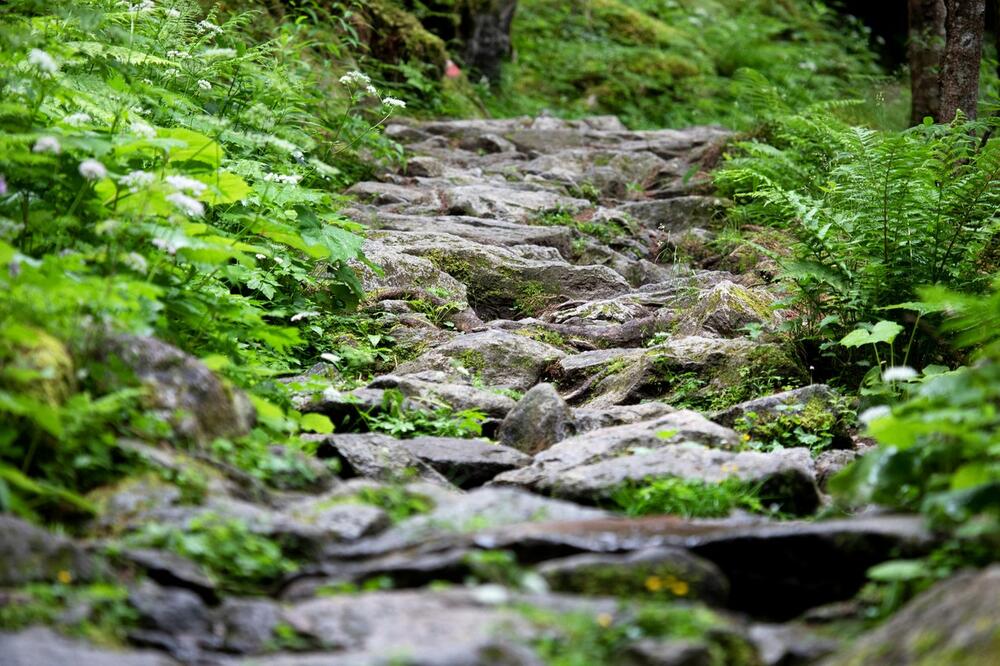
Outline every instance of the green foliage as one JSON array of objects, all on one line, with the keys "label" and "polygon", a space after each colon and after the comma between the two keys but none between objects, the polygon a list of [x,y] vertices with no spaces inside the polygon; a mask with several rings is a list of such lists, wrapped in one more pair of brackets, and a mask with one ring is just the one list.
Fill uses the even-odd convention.
[{"label": "green foliage", "polygon": [[936,372],[922,381],[903,384],[907,396],[892,406],[875,407],[862,415],[870,434],[879,442],[879,447],[834,479],[831,487],[843,500],[860,503],[872,502],[899,509],[920,510],[939,526],[990,524],[1000,530],[1000,418],[995,405],[1000,401],[1000,337],[995,323],[1000,307],[1000,289],[981,297],[963,295],[939,288],[922,291],[926,304],[953,313],[944,326],[945,332],[953,333],[960,346],[980,345],[975,364],[949,372]]},{"label": "green foliage", "polygon": [[759,487],[732,477],[718,483],[713,483],[676,477],[663,477],[623,486],[613,494],[612,501],[628,516],[663,514],[679,515],[685,517],[724,517],[736,508],[757,513],[764,513],[768,511],[760,497]]},{"label": "green foliage", "polygon": [[559,613],[528,606],[520,607],[521,613],[541,630],[534,646],[537,653],[548,666],[585,666],[620,663],[629,644],[641,639],[682,639],[704,641],[708,646],[712,666],[749,666],[757,662],[755,650],[736,634],[726,631],[721,620],[709,610],[700,606],[676,605],[650,602],[630,605],[613,614]]},{"label": "green foliage", "polygon": [[[300,367],[293,353],[307,359],[332,350],[318,344],[326,330],[315,322],[319,313],[344,311],[357,304],[362,288],[347,262],[362,259],[360,228],[337,214],[340,188],[351,181],[358,149],[384,160],[398,156],[397,147],[379,137],[377,129],[399,105],[368,90],[366,76],[352,72],[339,83],[328,79],[330,71],[343,73],[346,41],[328,40],[322,49],[309,41],[317,27],[307,19],[270,26],[269,40],[256,41],[248,35],[260,11],[225,16],[216,9],[206,13],[192,0],[149,6],[101,0],[43,2],[19,0],[5,4],[0,40],[0,373],[0,507],[27,515],[88,511],[70,490],[83,492],[122,473],[113,457],[116,436],[170,438],[165,426],[139,412],[140,393],[128,390],[106,396],[92,378],[97,367],[74,367],[73,361],[21,362],[27,339],[71,340],[66,358],[87,359],[105,332],[152,333],[197,356],[241,386],[252,389],[276,373]],[[263,424],[277,441],[300,430],[329,431],[317,417],[274,413],[266,401],[257,401]],[[45,395],[33,394],[30,385],[48,385]]]},{"label": "green foliage", "polygon": [[847,24],[821,3],[778,3],[765,0],[704,0],[696,3],[667,0],[585,0],[569,3],[558,0],[521,0],[512,30],[517,60],[505,67],[502,86],[481,91],[484,102],[493,115],[517,115],[549,109],[570,116],[607,113],[616,114],[632,127],[666,127],[715,122],[739,127],[756,121],[733,76],[744,67],[764,72],[788,105],[799,109],[815,100],[846,96],[860,83],[855,79],[878,74],[863,31],[857,24]]},{"label": "green foliage", "polygon": [[[801,339],[838,340],[849,346],[890,342],[912,318],[902,301],[913,301],[918,286],[942,285],[965,290],[982,289],[990,280],[984,268],[984,255],[998,227],[995,212],[1000,203],[1000,143],[982,142],[970,133],[985,130],[985,125],[958,121],[950,125],[924,125],[902,132],[883,132],[846,125],[825,108],[814,108],[776,120],[767,141],[741,141],[716,179],[724,191],[743,203],[733,213],[736,222],[782,226],[794,239],[786,253],[757,248],[780,262],[784,279],[794,290],[793,306],[802,313],[796,333]],[[903,355],[918,362],[930,352],[928,341],[919,335],[908,342]],[[894,318],[854,332],[857,325],[885,319],[891,314]]]},{"label": "green foliage", "polygon": [[50,584],[33,584],[4,592],[4,603],[0,605],[0,629],[14,631],[38,624],[54,625],[70,635],[83,637],[98,643],[113,646],[125,645],[127,632],[138,625],[139,615],[128,603],[128,590],[123,586],[107,583],[94,583],[86,585],[73,585],[66,583]]},{"label": "green foliage", "polygon": [[457,411],[445,404],[432,411],[406,406],[406,396],[396,389],[389,389],[384,392],[382,409],[371,413],[362,413],[362,417],[370,430],[374,432],[383,432],[401,438],[411,438],[421,436],[466,437],[479,437],[482,433],[482,423],[487,419],[486,414],[478,410],[470,409]]},{"label": "green foliage", "polygon": [[184,529],[157,524],[147,524],[142,531],[128,537],[129,544],[135,546],[165,548],[199,563],[226,586],[236,591],[253,591],[276,581],[282,576],[295,570],[297,565],[285,556],[280,545],[267,537],[254,533],[243,521],[225,520],[211,513],[205,513],[191,520]]},{"label": "green foliage", "polygon": [[354,502],[376,506],[384,510],[394,524],[414,516],[429,512],[434,506],[433,501],[424,495],[410,491],[401,485],[382,486],[362,488],[355,493],[336,500],[340,502],[350,503]]},{"label": "green foliage", "polygon": [[771,451],[784,448],[807,447],[815,454],[831,447],[837,439],[843,437],[846,423],[854,422],[854,413],[843,399],[832,405],[822,400],[810,400],[803,404],[792,404],[780,405],[771,413],[746,412],[732,427],[739,432],[744,433],[747,448],[758,450]]}]

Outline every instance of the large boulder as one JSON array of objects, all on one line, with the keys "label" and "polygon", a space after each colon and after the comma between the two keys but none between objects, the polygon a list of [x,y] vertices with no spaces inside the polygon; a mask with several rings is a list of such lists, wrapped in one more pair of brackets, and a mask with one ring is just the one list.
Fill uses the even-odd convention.
[{"label": "large boulder", "polygon": [[573,425],[573,413],[551,383],[538,384],[528,391],[511,411],[507,414],[498,431],[498,439],[501,443],[533,455],[548,448],[571,434]]},{"label": "large boulder", "polygon": [[526,391],[539,381],[547,367],[564,356],[564,352],[554,347],[527,337],[496,329],[489,329],[484,331],[462,335],[445,344],[425,352],[421,356],[398,367],[397,373],[404,374],[435,370],[455,372],[456,366],[460,365],[471,375],[479,377],[488,385]]},{"label": "large boulder", "polygon": [[882,666],[908,666],[912,665],[961,664],[965,666],[993,666],[1000,662],[1000,565],[994,565],[979,572],[967,571],[940,582],[916,598],[880,627],[858,639],[856,643],[822,662],[823,666],[865,666],[876,663]]},{"label": "large boulder", "polygon": [[99,380],[110,388],[126,385],[137,379],[146,389],[148,406],[172,424],[176,434],[199,444],[207,444],[217,438],[235,438],[248,434],[256,419],[255,410],[246,395],[224,382],[199,360],[156,338],[130,335],[110,335],[100,343],[96,356],[104,364]]},{"label": "large boulder", "polygon": [[63,637],[46,628],[34,627],[15,633],[0,633],[0,661],[5,666],[65,666],[69,664],[76,666],[178,666],[178,663],[162,654],[151,651],[123,651],[95,647],[84,642]]},{"label": "large boulder", "polygon": [[93,558],[74,542],[63,536],[57,535],[12,516],[0,514],[0,586],[18,586],[33,582],[53,582],[64,579],[75,580],[87,580],[98,572]]}]

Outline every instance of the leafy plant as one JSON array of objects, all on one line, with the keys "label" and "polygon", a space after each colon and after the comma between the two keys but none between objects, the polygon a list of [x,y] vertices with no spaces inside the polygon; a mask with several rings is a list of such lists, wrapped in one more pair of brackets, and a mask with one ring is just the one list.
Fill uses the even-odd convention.
[{"label": "leafy plant", "polygon": [[403,393],[395,389],[389,389],[384,392],[382,409],[374,413],[361,413],[370,431],[383,432],[402,438],[409,438],[428,435],[433,436],[458,437],[479,437],[482,433],[482,424],[487,418],[484,412],[471,409],[456,411],[449,406],[444,405],[432,411],[416,408],[411,408],[406,405],[407,398]]},{"label": "leafy plant", "polygon": [[32,584],[5,592],[5,603],[0,606],[0,628],[9,631],[14,631],[38,624],[54,625],[70,635],[80,636],[105,645],[119,646],[125,644],[127,631],[137,626],[139,618],[137,613],[128,603],[128,591],[124,586],[104,582],[78,585],[68,583]]},{"label": "leafy plant", "polygon": [[656,514],[671,514],[686,517],[720,517],[728,515],[733,509],[741,509],[757,513],[764,513],[768,511],[759,495],[759,488],[753,485],[735,478],[726,479],[718,484],[670,476],[622,486],[612,496],[612,501],[628,516],[638,516]]}]

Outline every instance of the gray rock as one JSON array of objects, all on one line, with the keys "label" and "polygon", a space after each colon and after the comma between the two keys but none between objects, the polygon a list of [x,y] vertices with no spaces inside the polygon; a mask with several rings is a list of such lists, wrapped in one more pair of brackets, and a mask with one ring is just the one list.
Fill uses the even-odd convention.
[{"label": "gray rock", "polygon": [[[227,385],[198,360],[176,348],[155,338],[129,335],[113,335],[105,338],[100,346],[97,359],[113,368],[117,363],[128,369],[136,379],[149,389],[150,407],[163,415],[180,435],[200,444],[206,444],[219,437],[234,438],[248,434],[256,419],[255,411],[245,394]],[[110,372],[101,377],[110,387],[129,383],[129,378],[112,376]]]},{"label": "gray rock", "polygon": [[368,385],[368,389],[397,389],[412,401],[413,406],[426,409],[434,409],[444,404],[458,411],[467,410],[475,410],[480,411],[493,418],[502,418],[515,406],[515,401],[506,395],[485,389],[475,387],[468,383],[453,383],[455,378],[444,371],[426,371],[411,375],[383,375],[372,380]]},{"label": "gray rock", "polygon": [[398,367],[396,371],[401,374],[412,373],[429,370],[454,371],[455,364],[460,364],[470,373],[480,376],[486,384],[520,390],[527,390],[537,383],[546,367],[564,356],[564,352],[552,346],[521,336],[496,329],[462,335],[444,345],[428,351],[419,357]]},{"label": "gray rock", "polygon": [[446,478],[418,458],[399,446],[398,441],[388,436],[376,433],[362,434],[309,435],[305,437],[319,443],[317,454],[325,458],[335,458],[341,462],[341,476],[358,476],[378,480],[395,482],[418,479],[449,485]]},{"label": "gray rock", "polygon": [[627,647],[623,657],[622,666],[713,666],[717,663],[708,644],[690,640],[672,640],[664,641],[652,639],[642,639]]},{"label": "gray rock", "polygon": [[726,280],[711,287],[707,292],[700,295],[696,305],[684,313],[677,325],[677,333],[683,335],[692,335],[705,334],[723,337],[740,337],[745,335],[745,326],[752,324],[758,324],[765,330],[774,331],[781,322],[774,308],[775,299],[768,292],[761,290],[753,290]]},{"label": "gray rock", "polygon": [[815,463],[817,481],[821,489],[825,490],[829,481],[838,473],[853,462],[860,457],[861,453],[855,450],[843,449],[823,451],[816,456]]},{"label": "gray rock", "polygon": [[90,555],[68,538],[57,535],[12,516],[0,514],[0,586],[18,586],[32,582],[56,582],[59,572],[68,572],[74,580],[86,581],[97,573],[97,565]]},{"label": "gray rock", "polygon": [[582,434],[603,428],[626,425],[653,420],[677,411],[674,407],[660,402],[645,402],[635,405],[628,405],[614,406],[603,409],[583,408],[573,409],[573,430],[575,434]]},{"label": "gray rock", "polygon": [[476,136],[470,136],[460,141],[459,145],[462,149],[474,152],[479,152],[489,154],[517,152],[517,148],[514,144],[498,135],[490,133],[486,133]]},{"label": "gray rock", "polygon": [[288,508],[285,515],[290,519],[279,528],[284,536],[319,546],[334,541],[350,541],[381,532],[389,526],[390,522],[385,512],[378,507],[367,505],[331,502],[331,496],[320,496],[305,500]]},{"label": "gray rock", "polygon": [[400,446],[435,469],[456,485],[465,489],[477,487],[488,481],[500,473],[525,466],[531,462],[531,457],[513,448],[488,442],[481,439],[464,439],[444,437],[420,437],[399,442]]},{"label": "gray rock", "polygon": [[790,431],[800,427],[803,431],[830,437],[834,446],[842,447],[851,445],[849,430],[851,424],[848,420],[849,413],[844,398],[825,384],[813,384],[804,387],[759,398],[738,404],[716,413],[711,417],[717,422],[731,427],[739,425],[754,437],[770,428],[780,425],[782,430]]},{"label": "gray rock", "polygon": [[622,206],[621,210],[647,225],[670,231],[677,231],[693,227],[710,228],[715,220],[720,219],[730,202],[719,198],[693,195],[667,199],[630,203]]},{"label": "gray rock", "polygon": [[243,654],[257,654],[262,652],[269,646],[276,628],[285,621],[284,613],[280,605],[273,601],[262,599],[229,598],[225,600],[220,608],[215,613],[223,632],[223,646],[225,650]]},{"label": "gray rock", "polygon": [[414,177],[427,177],[432,178],[441,177],[444,173],[444,165],[439,161],[434,158],[425,156],[417,156],[408,159],[406,165],[406,175]]},{"label": "gray rock", "polygon": [[210,620],[207,609],[199,596],[191,591],[178,588],[161,587],[149,581],[143,581],[129,592],[129,604],[138,611],[141,622],[147,627],[173,634],[204,634],[210,631]]},{"label": "gray rock", "polygon": [[217,599],[217,587],[214,581],[193,561],[172,552],[158,549],[126,548],[121,551],[120,556],[123,560],[141,568],[151,580],[168,587],[179,587],[192,591],[207,602],[214,603]]},{"label": "gray rock", "polygon": [[880,627],[864,635],[853,644],[822,662],[823,666],[864,666],[877,663],[881,666],[901,666],[915,664],[939,664],[958,663],[974,666],[992,666],[1000,662],[1000,644],[996,638],[1000,633],[1000,565],[995,564],[979,572],[967,571],[940,582],[914,599]]},{"label": "gray rock", "polygon": [[516,222],[523,222],[540,213],[550,210],[563,210],[574,212],[585,209],[591,205],[589,201],[565,196],[547,189],[527,184],[488,183],[455,186],[445,191],[444,196],[449,214],[485,218],[505,219]]},{"label": "gray rock", "polygon": [[65,666],[69,664],[76,666],[178,666],[177,662],[159,653],[144,650],[117,651],[95,647],[84,642],[63,637],[46,628],[35,627],[14,633],[0,633],[0,657],[4,666]]},{"label": "gray rock", "polygon": [[434,290],[435,292],[448,294],[448,298],[462,304],[467,304],[465,285],[424,258],[403,252],[388,243],[368,238],[363,247],[363,252],[368,260],[380,268],[378,272],[359,262],[352,262],[351,265],[357,274],[365,291],[378,293],[387,290]]},{"label": "gray rock", "polygon": [[503,444],[530,454],[535,454],[548,448],[570,435],[574,424],[572,412],[551,384],[541,383],[530,389],[504,419],[498,431],[498,440]]},{"label": "gray rock", "polygon": [[609,460],[621,460],[637,455],[643,456],[664,446],[673,450],[679,442],[689,442],[718,447],[735,447],[741,440],[736,432],[711,422],[695,412],[680,409],[650,421],[599,429],[569,438],[538,454],[531,466],[501,475],[494,481],[498,483],[550,488],[559,485],[558,477],[572,470]]},{"label": "gray rock", "polygon": [[839,642],[829,637],[822,637],[801,626],[793,624],[778,625],[764,624],[755,624],[749,628],[749,638],[754,644],[764,666],[804,666],[815,663],[820,659],[836,650],[839,646]]},{"label": "gray rock", "polygon": [[729,592],[729,584],[722,572],[713,564],[678,548],[656,548],[625,554],[584,554],[545,562],[536,569],[555,591],[597,595],[611,595],[629,598],[641,597],[664,600],[693,599],[716,605],[724,605]]}]

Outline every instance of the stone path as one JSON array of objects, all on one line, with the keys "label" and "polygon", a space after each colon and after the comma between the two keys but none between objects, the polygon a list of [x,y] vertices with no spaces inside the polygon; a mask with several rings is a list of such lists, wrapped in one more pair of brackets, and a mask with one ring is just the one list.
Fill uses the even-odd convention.
[{"label": "stone path", "polygon": [[[339,426],[336,434],[316,436],[317,456],[341,463],[338,479],[319,469],[309,493],[260,487],[231,470],[223,470],[200,507],[184,504],[178,493],[140,482],[118,490],[105,502],[104,528],[131,529],[152,522],[181,525],[204,513],[238,518],[283,544],[303,565],[261,596],[234,596],[191,562],[161,550],[126,550],[120,558],[139,578],[128,598],[142,620],[129,639],[145,651],[113,652],[79,645],[40,628],[0,636],[0,664],[46,666],[72,659],[79,665],[256,664],[261,666],[367,664],[542,664],[532,648],[554,630],[523,610],[599,618],[602,626],[628,623],[638,600],[702,602],[717,610],[719,626],[710,637],[681,642],[634,634],[615,663],[671,665],[721,663],[810,664],[840,648],[835,635],[815,633],[863,585],[867,568],[886,559],[924,553],[933,541],[916,517],[874,515],[825,521],[809,519],[825,504],[825,478],[857,454],[834,392],[808,383],[808,375],[774,333],[781,320],[763,263],[739,274],[744,255],[713,256],[711,241],[727,203],[713,196],[706,171],[715,164],[728,133],[714,127],[634,133],[608,117],[569,122],[542,116],[536,119],[454,121],[389,126],[386,133],[407,146],[407,169],[353,186],[348,216],[370,228],[365,254],[380,270],[360,265],[369,311],[390,322],[409,359],[354,391],[323,388],[331,369],[318,366],[294,385],[313,384],[296,398],[300,410],[325,414]],[[788,521],[738,513],[727,518],[688,520],[667,516],[629,518],[613,511],[612,495],[623,485],[666,476],[711,483],[733,477],[754,483]],[[94,576],[93,542],[73,542],[4,518],[0,586],[50,578],[57,569],[82,579]],[[484,440],[426,436],[407,439],[360,431],[361,412],[377,417],[396,391],[403,409],[476,409],[485,415]],[[767,425],[810,428],[806,417],[820,421],[830,449],[816,454],[805,446],[756,451],[746,443]],[[392,489],[425,504],[411,516],[392,516],[382,507],[343,500]],[[147,374],[182,394],[174,403],[192,405],[195,426],[226,430],[176,383],[153,368]],[[133,444],[166,468],[184,469],[183,455]],[[213,381],[188,368],[201,393]]]}]

